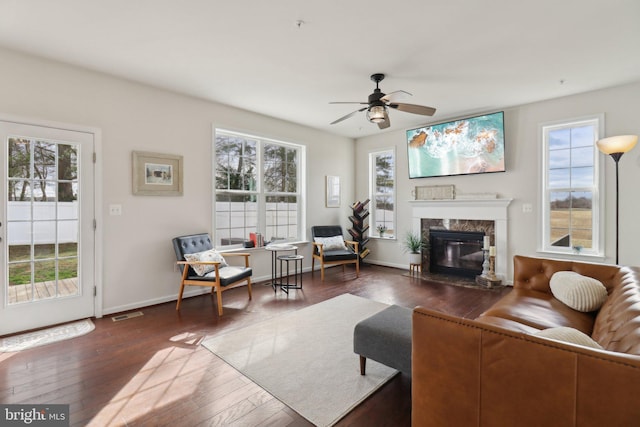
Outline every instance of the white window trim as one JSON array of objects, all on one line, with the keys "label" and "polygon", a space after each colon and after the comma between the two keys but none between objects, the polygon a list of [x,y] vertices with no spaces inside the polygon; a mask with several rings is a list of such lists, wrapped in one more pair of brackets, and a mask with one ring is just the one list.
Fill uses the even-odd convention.
[{"label": "white window trim", "polygon": [[[212,232],[215,233],[216,227],[216,179],[215,168],[217,164],[216,151],[215,147],[216,141],[216,132],[231,134],[260,141],[259,148],[256,154],[256,162],[257,176],[262,177],[258,180],[256,190],[250,193],[255,193],[258,201],[257,221],[256,226],[258,231],[263,233],[266,228],[266,194],[262,191],[263,163],[262,161],[265,142],[294,148],[299,150],[300,157],[297,172],[298,191],[294,194],[299,198],[299,206],[297,214],[297,219],[299,226],[299,235],[297,241],[287,242],[292,244],[299,243],[304,243],[307,241],[306,230],[306,193],[307,189],[306,182],[307,167],[306,162],[306,146],[302,144],[298,144],[267,137],[260,136],[254,133],[232,130],[228,128],[220,127],[213,123],[212,128],[211,152],[212,160],[211,178],[212,190],[211,204],[212,212]],[[239,245],[227,245],[218,247],[223,251],[246,250]],[[238,191],[239,194],[247,194],[247,191]],[[275,193],[269,193],[269,195],[279,195]],[[234,190],[229,190],[229,192],[234,192]],[[285,193],[287,196],[292,194]],[[211,236],[215,240],[215,236]]]},{"label": "white window trim", "polygon": [[[369,238],[388,240],[398,240],[397,219],[398,214],[397,207],[397,183],[398,179],[397,174],[397,161],[396,146],[384,148],[369,152],[369,199],[371,200],[369,210],[370,211],[369,220],[370,227],[368,232]],[[374,160],[377,155],[383,154],[391,152],[394,160],[393,171],[394,180],[393,191],[393,198],[394,214],[393,227],[394,233],[392,238],[381,238],[375,229],[375,216],[376,214],[375,199],[376,177]]]},{"label": "white window trim", "polygon": [[593,209],[592,228],[593,249],[576,253],[572,248],[562,249],[552,247],[548,241],[550,223],[549,212],[549,200],[547,196],[549,190],[547,186],[548,181],[547,176],[549,160],[549,153],[547,141],[547,132],[556,128],[572,127],[595,122],[597,139],[603,138],[605,125],[603,112],[599,114],[549,122],[539,124],[539,133],[538,140],[541,144],[539,197],[540,215],[538,239],[537,244],[537,252],[543,255],[552,255],[556,257],[570,259],[583,259],[589,261],[605,261],[605,225],[603,220],[605,216],[605,203],[603,195],[604,185],[604,180],[602,156],[595,145],[594,140],[594,169],[595,183],[592,202]]}]

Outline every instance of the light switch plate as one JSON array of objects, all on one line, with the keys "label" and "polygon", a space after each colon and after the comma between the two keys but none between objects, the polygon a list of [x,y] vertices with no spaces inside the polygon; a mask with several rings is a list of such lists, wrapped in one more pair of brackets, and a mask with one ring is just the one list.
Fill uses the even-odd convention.
[{"label": "light switch plate", "polygon": [[109,214],[112,216],[118,216],[122,215],[122,206],[118,204],[111,204],[113,205],[109,205]]}]

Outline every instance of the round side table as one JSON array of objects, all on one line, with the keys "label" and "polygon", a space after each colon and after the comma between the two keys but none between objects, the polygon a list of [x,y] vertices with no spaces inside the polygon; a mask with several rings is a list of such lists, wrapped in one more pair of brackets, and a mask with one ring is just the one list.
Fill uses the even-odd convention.
[{"label": "round side table", "polygon": [[[278,285],[282,291],[288,294],[289,289],[302,289],[302,263],[305,256],[296,254],[294,255],[281,255],[277,257],[280,264],[280,276]],[[290,266],[291,262],[293,265],[293,276],[291,273]],[[285,274],[285,268],[282,267],[284,262],[286,265],[286,277]]]},{"label": "round side table", "polygon": [[297,256],[297,246],[286,244],[269,244],[263,248],[271,252],[272,264],[272,277],[271,284],[273,288],[274,292],[276,292],[276,287],[280,285],[279,280],[282,276],[282,263],[280,263],[280,271],[278,274],[278,260],[279,256],[276,254],[280,251],[293,251]]}]

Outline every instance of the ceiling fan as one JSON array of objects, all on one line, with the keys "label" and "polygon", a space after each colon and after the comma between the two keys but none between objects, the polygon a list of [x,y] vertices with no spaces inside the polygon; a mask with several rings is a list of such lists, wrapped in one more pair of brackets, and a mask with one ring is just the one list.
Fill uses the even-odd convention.
[{"label": "ceiling fan", "polygon": [[366,116],[369,121],[377,124],[381,130],[390,127],[390,122],[388,114],[388,108],[397,109],[397,110],[420,115],[431,116],[436,112],[436,108],[412,104],[394,102],[393,98],[404,95],[412,96],[412,94],[402,90],[392,92],[388,94],[384,94],[379,88],[379,82],[383,80],[386,75],[379,73],[371,75],[371,80],[376,83],[376,87],[373,93],[369,95],[368,102],[330,102],[330,104],[361,104],[367,106],[350,113],[332,122],[332,125],[338,123],[351,117],[357,113],[367,110]]}]

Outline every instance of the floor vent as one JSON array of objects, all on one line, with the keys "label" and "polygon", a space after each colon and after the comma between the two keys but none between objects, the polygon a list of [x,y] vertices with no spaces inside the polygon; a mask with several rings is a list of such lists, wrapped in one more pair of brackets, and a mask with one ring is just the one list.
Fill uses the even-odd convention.
[{"label": "floor vent", "polygon": [[137,317],[143,316],[143,312],[139,311],[135,311],[137,312],[133,312],[120,315],[116,316],[113,316],[112,319],[115,322],[125,320]]}]

